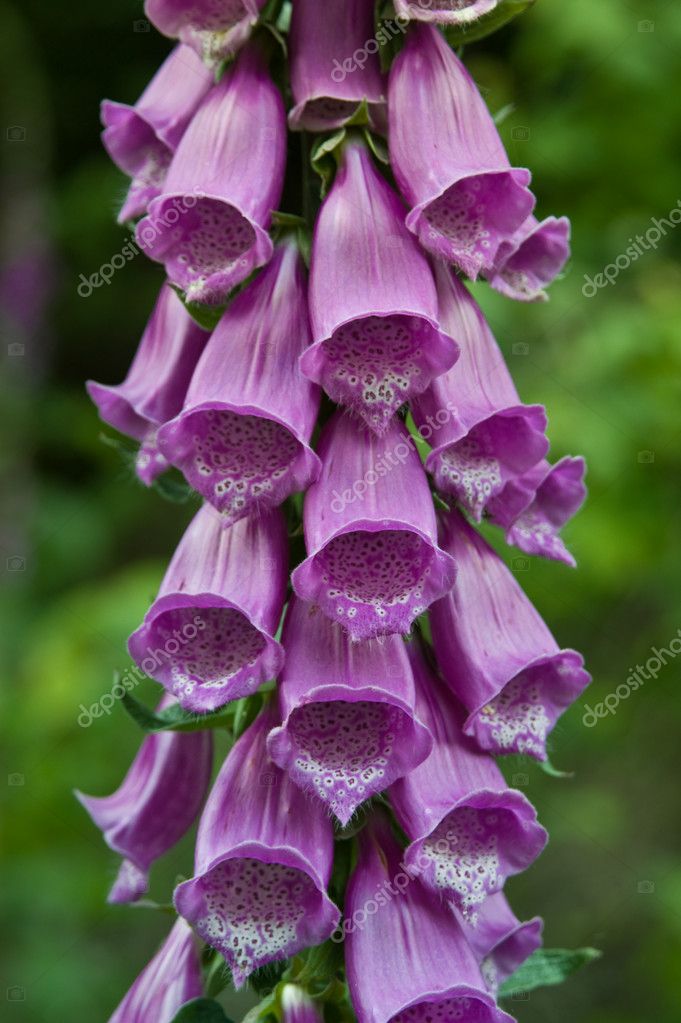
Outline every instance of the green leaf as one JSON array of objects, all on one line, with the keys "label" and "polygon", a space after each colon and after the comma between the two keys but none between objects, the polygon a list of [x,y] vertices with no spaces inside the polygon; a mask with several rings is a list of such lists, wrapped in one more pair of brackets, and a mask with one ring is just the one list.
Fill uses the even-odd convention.
[{"label": "green leaf", "polygon": [[510,998],[541,987],[560,984],[575,971],[599,958],[602,954],[599,950],[588,947],[573,950],[557,949],[540,949],[534,952],[517,971],[500,986],[499,998]]},{"label": "green leaf", "polygon": [[212,331],[220,320],[225,310],[226,305],[210,305],[193,301],[188,301],[185,293],[182,289],[174,285],[170,285],[179,297],[187,311],[198,324],[205,330]]},{"label": "green leaf", "polygon": [[211,999],[205,998],[196,998],[185,1004],[174,1017],[171,1023],[233,1023],[225,1014],[219,1003]]},{"label": "green leaf", "polygon": [[534,4],[535,0],[503,0],[495,9],[471,23],[445,27],[445,36],[452,47],[457,47],[480,40],[495,32],[524,12]]},{"label": "green leaf", "polygon": [[389,165],[389,152],[384,140],[380,138],[367,128],[364,129],[363,135],[368,147],[376,159],[381,163],[387,166]]},{"label": "green leaf", "polygon": [[317,141],[313,147],[310,158],[311,166],[321,179],[322,183],[321,192],[323,197],[326,193],[335,175],[337,158],[347,135],[346,129],[342,128],[336,132]]},{"label": "green leaf", "polygon": [[235,710],[235,702],[215,712],[201,715],[186,711],[177,704],[170,706],[159,712],[153,711],[127,692],[120,698],[125,709],[134,721],[147,733],[152,733],[170,730],[187,732],[224,727],[231,728]]}]

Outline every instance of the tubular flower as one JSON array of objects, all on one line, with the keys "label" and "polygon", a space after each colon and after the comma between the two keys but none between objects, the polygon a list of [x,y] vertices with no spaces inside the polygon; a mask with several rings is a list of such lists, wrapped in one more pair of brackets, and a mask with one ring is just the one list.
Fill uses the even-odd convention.
[{"label": "tubular flower", "polygon": [[[170,731],[147,735],[123,782],[116,792],[107,797],[91,797],[76,791],[76,796],[102,833],[108,846],[124,858],[108,899],[112,903],[134,902],[148,891],[148,874],[152,863],[173,847],[193,824],[205,796],[210,779],[212,759],[212,736],[208,731],[184,732]],[[165,694],[159,705],[159,710],[176,702]]]},{"label": "tubular flower", "polygon": [[487,990],[474,954],[467,942],[460,923],[439,898],[413,879],[400,861],[401,852],[383,819],[374,818],[359,836],[360,850],[357,866],[348,885],[343,930],[347,935],[345,962],[352,1003],[359,1023],[426,1023],[432,1021],[464,1020],[473,1023],[514,1023],[511,1017],[498,1008]]},{"label": "tubular flower", "polygon": [[392,416],[403,403],[426,388],[431,380],[451,367],[459,354],[456,344],[439,330],[434,282],[426,260],[404,226],[404,207],[377,171],[362,144],[351,141],[344,149],[341,167],[318,216],[313,239],[310,279],[310,314],[314,343],[301,357],[302,372],[323,386],[333,400],[356,411],[377,434],[385,431]]},{"label": "tubular flower", "polygon": [[281,96],[268,75],[264,62],[254,44],[244,50],[234,66],[207,95],[184,135],[173,158],[161,194],[150,202],[147,216],[136,227],[137,242],[151,258],[164,264],[170,281],[185,292],[188,300],[221,305],[233,287],[270,259],[273,245],[267,233],[272,211],[277,205],[282,191],[285,151],[285,115]]},{"label": "tubular flower", "polygon": [[217,949],[227,960],[238,988],[256,968],[286,957],[328,938],[337,925],[340,913],[326,893],[332,866],[333,838],[331,825],[322,806],[310,801],[268,758],[265,745],[266,734],[277,721],[272,708],[266,708],[231,750],[215,782],[202,816],[197,836],[194,877],[176,887],[174,900],[178,912],[193,925],[203,940]]},{"label": "tubular flower", "polygon": [[542,945],[543,922],[539,916],[521,923],[513,912],[503,892],[498,892],[487,899],[479,909],[474,923],[468,920],[462,920],[464,932],[469,943],[480,963],[481,971],[490,991],[495,994],[499,986],[521,966],[526,959]]},{"label": "tubular flower", "polygon": [[540,760],[546,760],[546,737],[562,714],[591,681],[576,650],[561,650],[542,619],[501,559],[457,511],[441,517],[443,547],[458,561],[457,585],[431,608],[430,618],[436,654],[443,676],[468,712],[463,731],[474,738],[481,748],[495,754],[523,753]]},{"label": "tubular flower", "polygon": [[394,0],[397,17],[454,25],[466,25],[489,13],[498,6],[499,0]]},{"label": "tubular flower", "polygon": [[509,297],[524,301],[547,300],[545,289],[561,272],[569,256],[570,221],[565,217],[557,218],[551,216],[540,222],[531,215],[510,240],[502,243],[499,247],[493,268],[487,275],[491,286]]},{"label": "tubular flower", "polygon": [[283,1023],[323,1023],[322,1016],[315,1003],[305,989],[295,983],[286,983],[281,990],[281,1006]]},{"label": "tubular flower", "polygon": [[328,617],[344,626],[354,641],[384,634],[408,632],[415,618],[453,586],[456,563],[437,546],[435,514],[425,474],[411,437],[401,422],[395,419],[381,439],[343,413],[337,412],[325,427],[317,448],[323,464],[320,478],[307,492],[304,508],[304,524],[307,559],[294,570],[291,583],[299,598],[316,603]]},{"label": "tubular flower", "polygon": [[287,547],[286,526],[281,512],[276,509],[256,517],[242,520],[228,529],[223,528],[219,515],[205,504],[189,525],[171,561],[156,598],[141,625],[129,638],[128,650],[141,669],[174,694],[184,709],[197,712],[213,711],[229,701],[252,694],[265,681],[275,676],[282,665],[283,651],[273,638],[283,609],[287,575]]},{"label": "tubular flower", "polygon": [[366,54],[366,61],[357,65],[352,55],[374,36],[374,0],[325,0],[323,20],[320,16],[318,0],[296,0],[292,12],[290,36],[290,64],[291,84],[295,105],[289,115],[289,125],[294,130],[324,131],[341,127],[354,117],[363,101],[367,102],[370,119],[374,125],[381,126],[385,121],[385,90],[377,52]]},{"label": "tubular flower", "polygon": [[451,410],[437,431],[426,465],[440,490],[453,495],[476,520],[480,520],[491,499],[501,492],[505,485],[530,469],[547,453],[549,444],[545,434],[547,419],[543,406],[522,404],[498,346],[480,309],[466,288],[443,263],[436,270],[440,318],[443,325],[459,342],[462,357],[454,368],[432,382],[429,390],[412,401],[412,411],[417,428],[424,430],[426,424],[439,424],[442,410]]},{"label": "tubular flower", "polygon": [[319,389],[300,374],[297,358],[310,341],[303,263],[292,240],[280,244],[267,268],[235,298],[219,322],[191,380],[182,412],[159,432],[158,443],[166,458],[181,469],[189,483],[221,513],[225,523],[230,524],[252,512],[279,504],[294,491],[303,490],[317,477],[321,463],[308,445],[319,409]]},{"label": "tubular flower", "polygon": [[132,181],[127,197],[118,217],[119,224],[146,213],[148,203],[160,193],[172,156],[197,108],[213,83],[213,76],[190,47],[179,45],[168,56],[134,106],[106,100],[101,103],[101,118],[105,129],[102,135],[102,141],[111,159]]},{"label": "tubular flower", "polygon": [[544,459],[519,478],[511,481],[489,502],[488,511],[492,520],[506,530],[506,541],[518,547],[527,553],[539,555],[574,566],[576,562],[559,535],[559,531],[581,507],[586,497],[584,481],[586,466],[583,458],[566,456],[552,466]]},{"label": "tubular flower", "polygon": [[190,928],[183,919],[178,919],[158,952],[137,978],[123,1000],[110,1018],[108,1023],[171,1023],[183,1004],[202,995],[201,971],[196,940]]},{"label": "tubular flower", "polygon": [[160,426],[179,412],[193,371],[208,339],[208,333],[200,328],[186,311],[180,300],[170,287],[164,283],[125,380],[120,385],[110,386],[88,380],[86,389],[104,421],[122,433],[140,442],[136,463],[136,474],[148,487],[157,476],[169,467],[157,444],[157,431]]},{"label": "tubular flower", "polygon": [[407,227],[417,235],[423,247],[453,263],[474,280],[481,271],[492,270],[500,244],[511,239],[533,210],[534,198],[528,188],[530,171],[511,168],[497,129],[471,77],[438,30],[430,25],[413,23],[404,48],[392,65],[389,83],[390,160],[400,189],[412,208],[406,220]]},{"label": "tubular flower", "polygon": [[480,751],[462,732],[464,715],[425,662],[417,644],[411,643],[410,657],[416,684],[418,716],[431,733],[434,743],[429,757],[391,787],[390,798],[398,820],[411,842],[405,856],[406,868],[418,872],[421,883],[456,906],[467,920],[475,921],[479,907],[488,896],[500,891],[508,877],[526,869],[542,851],[547,839],[546,831],[537,823],[536,811],[521,792],[509,788],[492,757]]},{"label": "tubular flower", "polygon": [[266,0],[145,0],[145,14],[161,33],[172,38],[178,38],[193,49],[210,68],[216,68],[237,51],[248,38]]},{"label": "tubular flower", "polygon": [[267,743],[270,756],[301,788],[312,792],[326,803],[344,826],[360,804],[409,771],[427,756],[432,743],[426,728],[415,718],[413,677],[402,639],[392,636],[354,644],[341,627],[323,617],[317,609],[294,599],[288,607],[282,640],[287,657],[279,682],[279,699],[283,724],[272,732]]}]

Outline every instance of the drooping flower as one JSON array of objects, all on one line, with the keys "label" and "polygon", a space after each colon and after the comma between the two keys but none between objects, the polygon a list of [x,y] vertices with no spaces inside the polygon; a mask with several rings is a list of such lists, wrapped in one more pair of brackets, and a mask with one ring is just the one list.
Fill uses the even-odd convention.
[{"label": "drooping flower", "polygon": [[282,666],[283,650],[273,638],[280,620],[286,590],[288,559],[286,525],[281,511],[276,509],[242,520],[225,530],[218,514],[210,505],[204,505],[193,519],[174,554],[156,597],[141,626],[129,637],[128,650],[141,669],[175,695],[184,709],[197,712],[213,711],[229,701],[252,694],[265,681],[274,677]]},{"label": "drooping flower", "polygon": [[283,1023],[323,1023],[322,1015],[319,1009],[306,990],[298,984],[286,983],[282,988],[280,997]]},{"label": "drooping flower", "polygon": [[297,358],[310,342],[304,270],[295,242],[287,239],[278,246],[270,263],[231,303],[213,333],[191,381],[182,412],[159,432],[158,445],[167,459],[181,469],[191,486],[220,511],[227,525],[253,512],[280,504],[291,492],[306,489],[319,473],[321,463],[308,445],[319,408],[319,389],[301,374]]},{"label": "drooping flower", "polygon": [[510,481],[489,503],[488,510],[491,520],[505,529],[507,543],[515,545],[527,553],[538,555],[562,562],[574,567],[576,562],[559,535],[561,528],[578,512],[586,497],[584,481],[586,466],[583,458],[566,456],[553,465],[543,459],[519,478]]},{"label": "drooping flower", "polygon": [[352,1002],[359,1023],[420,1023],[461,1020],[471,1023],[514,1023],[511,1017],[498,1008],[485,986],[475,955],[466,940],[460,923],[444,903],[409,874],[400,860],[402,854],[385,820],[376,815],[359,836],[359,858],[347,889],[345,904],[345,964]]},{"label": "drooping flower", "polygon": [[330,621],[315,608],[294,598],[288,607],[282,639],[287,658],[278,685],[282,725],[272,732],[267,742],[270,755],[298,786],[322,799],[344,826],[359,805],[412,769],[427,756],[432,743],[427,730],[414,716],[414,682],[402,638],[390,636],[355,644],[340,626]]},{"label": "drooping flower", "polygon": [[120,432],[141,442],[136,461],[136,473],[148,487],[157,476],[168,468],[168,463],[158,449],[157,432],[159,427],[179,412],[193,371],[208,339],[208,333],[200,328],[186,311],[179,298],[168,285],[164,283],[125,380],[119,385],[110,386],[88,380],[87,389],[102,419]]},{"label": "drooping flower", "polygon": [[401,191],[412,208],[406,220],[407,227],[417,235],[423,247],[453,263],[474,280],[481,271],[491,270],[501,243],[511,239],[532,212],[535,199],[527,187],[531,179],[528,169],[512,169],[494,122],[469,73],[435,26],[415,22],[410,28],[404,48],[392,64],[389,82],[389,134],[391,165]]},{"label": "drooping flower", "polygon": [[197,108],[213,83],[213,76],[190,47],[179,45],[168,56],[136,103],[132,106],[105,99],[101,105],[101,117],[104,128],[102,141],[111,159],[132,181],[126,200],[118,216],[119,224],[146,213],[148,203],[160,193],[172,156]]},{"label": "drooping flower", "polygon": [[522,923],[514,914],[503,892],[498,892],[487,899],[479,908],[475,922],[462,919],[463,929],[467,939],[480,963],[481,971],[490,991],[495,994],[501,984],[517,970],[534,951],[541,947],[542,942],[543,920],[538,916]]},{"label": "drooping flower", "polygon": [[[151,865],[177,843],[194,822],[204,798],[210,779],[212,759],[212,737],[209,731],[182,732],[170,731],[147,735],[124,780],[116,792],[107,797],[92,797],[76,791],[76,796],[102,833],[108,846],[124,858],[108,899],[112,903],[134,902],[148,891],[148,876]],[[159,711],[174,703],[174,699],[165,694],[158,707]]]},{"label": "drooping flower", "polygon": [[492,11],[501,0],[394,0],[395,10],[398,17],[445,24],[456,24],[465,25],[475,21],[482,16]]},{"label": "drooping flower", "polygon": [[514,480],[544,457],[550,446],[544,432],[548,423],[543,406],[522,404],[503,357],[481,310],[466,288],[443,263],[436,267],[440,323],[460,344],[461,356],[455,367],[433,381],[428,390],[413,400],[412,410],[416,426],[423,431],[430,423],[432,450],[425,464],[440,490],[453,495],[478,522],[490,501],[510,481]]},{"label": "drooping flower", "polygon": [[[365,47],[374,37],[374,0],[325,0],[323,18],[320,13],[318,0],[296,0],[292,12],[290,31],[290,65],[291,87],[295,104],[289,115],[289,125],[294,130],[323,131],[339,128],[353,118],[363,100],[367,102],[370,121],[375,128],[385,125],[385,90],[377,49],[370,53]],[[361,53],[359,64],[352,54]]]},{"label": "drooping flower", "polygon": [[145,14],[161,33],[172,38],[178,38],[193,49],[210,68],[216,68],[238,50],[248,38],[266,0],[145,0]]},{"label": "drooping flower", "polygon": [[136,227],[137,242],[152,259],[163,263],[171,282],[182,289],[189,300],[220,305],[234,287],[271,258],[273,245],[266,231],[282,191],[286,138],[285,113],[280,93],[272,82],[257,46],[251,43],[203,101],[181,141],[171,163],[161,194],[150,202],[147,216]]},{"label": "drooping flower", "polygon": [[497,252],[493,268],[486,274],[492,287],[509,297],[523,301],[547,300],[545,288],[550,285],[562,270],[569,257],[570,222],[566,217],[556,218],[551,216],[539,222],[532,214],[510,240],[502,242]]},{"label": "drooping flower", "polygon": [[580,654],[573,650],[559,648],[549,629],[501,559],[457,511],[440,517],[442,547],[456,558],[458,569],[456,586],[430,609],[430,621],[437,659],[444,678],[468,712],[463,731],[474,738],[480,747],[494,754],[524,753],[542,761],[546,759],[546,738],[560,716],[591,681]]},{"label": "drooping flower", "polygon": [[439,896],[456,905],[467,919],[474,921],[479,907],[488,896],[500,890],[508,877],[526,869],[542,851],[547,839],[546,831],[538,823],[535,809],[521,792],[509,788],[493,758],[479,750],[461,731],[466,714],[426,664],[417,642],[412,642],[408,649],[416,686],[416,706],[419,719],[429,729],[434,741],[431,753],[419,766],[393,784],[390,790],[390,799],[398,820],[411,843],[406,852],[405,863],[408,868],[418,871],[421,882]]},{"label": "drooping flower", "polygon": [[314,344],[301,356],[303,373],[322,385],[332,399],[355,410],[375,432],[382,433],[401,404],[427,387],[431,379],[451,367],[459,354],[456,344],[439,329],[435,288],[428,263],[404,225],[404,206],[377,171],[362,143],[352,141],[345,146],[334,184],[318,215],[313,238],[310,278],[310,315]]},{"label": "drooping flower", "polygon": [[435,514],[427,480],[414,444],[401,421],[393,420],[382,438],[339,410],[325,426],[317,448],[323,464],[320,478],[307,491],[304,508],[304,529],[308,558],[292,572],[292,586],[301,599],[316,603],[328,617],[342,625],[356,641],[383,634],[408,632],[415,618],[453,585],[456,569],[455,562],[438,548]]},{"label": "drooping flower", "polygon": [[309,800],[278,767],[269,761],[265,745],[267,733],[278,721],[272,706],[266,708],[231,750],[213,786],[198,828],[194,877],[178,886],[174,898],[176,908],[194,927],[202,939],[217,949],[228,961],[236,987],[241,987],[252,970],[326,940],[337,926],[340,913],[326,893],[333,859],[333,837],[331,824],[322,805]]},{"label": "drooping flower", "polygon": [[108,1023],[171,1023],[182,1005],[202,995],[201,969],[196,939],[190,927],[180,918],[175,923],[163,945],[137,978],[111,1017]]}]

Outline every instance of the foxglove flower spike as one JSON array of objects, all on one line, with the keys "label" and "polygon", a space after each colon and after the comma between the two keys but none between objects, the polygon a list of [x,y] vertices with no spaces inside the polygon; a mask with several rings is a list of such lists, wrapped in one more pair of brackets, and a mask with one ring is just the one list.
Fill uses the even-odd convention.
[{"label": "foxglove flower spike", "polygon": [[158,445],[166,458],[181,469],[191,486],[219,510],[227,526],[250,513],[280,504],[291,492],[305,490],[319,474],[320,461],[308,445],[319,409],[320,390],[300,373],[298,358],[309,342],[309,334],[304,267],[294,241],[290,237],[279,244],[269,265],[231,303],[214,331],[192,379],[181,414],[158,433]]},{"label": "foxglove flower spike", "polygon": [[301,788],[312,793],[327,804],[343,825],[347,824],[358,806],[402,775],[407,773],[428,755],[432,743],[427,730],[414,716],[414,681],[404,645],[400,637],[390,636],[359,643],[352,642],[342,628],[324,617],[319,610],[294,598],[289,605],[282,637],[287,659],[278,684],[282,725],[272,732],[267,742],[270,756]]},{"label": "foxglove flower spike", "polygon": [[511,167],[494,122],[469,73],[435,26],[415,22],[410,28],[404,48],[392,64],[389,82],[389,132],[391,165],[402,194],[412,208],[405,222],[427,250],[455,264],[473,280],[482,271],[490,271],[502,242],[510,240],[532,212],[535,200],[529,189],[530,171]]},{"label": "foxglove flower spike", "polygon": [[454,561],[437,547],[435,515],[427,480],[413,442],[400,420],[393,420],[382,439],[339,410],[325,426],[317,448],[323,464],[319,480],[308,490],[303,511],[307,558],[292,574],[292,586],[301,599],[317,603],[328,617],[342,625],[354,640],[385,634],[408,632],[414,619],[453,585],[456,569]]},{"label": "foxglove flower spike", "polygon": [[[92,797],[77,791],[76,796],[102,833],[108,846],[124,858],[108,900],[112,903],[134,902],[147,892],[148,874],[151,864],[176,844],[194,822],[204,798],[210,779],[212,759],[212,736],[208,730],[188,733],[169,731],[146,736],[121,786],[109,797]],[[165,695],[157,708],[161,710],[175,702],[172,697]]]},{"label": "foxglove flower spike", "polygon": [[444,678],[469,713],[463,729],[483,749],[495,754],[525,754],[540,760],[546,760],[546,739],[559,717],[582,692],[591,679],[583,666],[583,658],[575,650],[561,650],[541,617],[499,557],[457,511],[440,515],[442,546],[458,561],[457,585],[431,608],[430,621],[437,660]]},{"label": "foxglove flower spike", "polygon": [[280,509],[243,519],[226,530],[216,510],[205,504],[193,519],[174,554],[159,591],[141,626],[129,637],[128,649],[140,668],[174,694],[184,709],[200,713],[212,711],[230,701],[253,694],[262,683],[275,676],[283,663],[283,651],[273,637],[279,625],[286,590],[288,561],[286,525]]},{"label": "foxglove flower spike", "polygon": [[182,406],[189,382],[209,335],[196,324],[171,288],[164,283],[125,380],[122,384],[113,386],[87,381],[87,389],[103,420],[120,432],[139,441],[141,446],[136,460],[136,472],[141,481],[149,486],[157,476],[170,467],[157,445],[157,429],[177,414]]},{"label": "foxglove flower spike", "polygon": [[177,911],[193,925],[201,937],[224,956],[230,967],[237,989],[255,969],[325,941],[337,926],[340,913],[326,893],[333,859],[333,837],[331,825],[321,804],[309,800],[267,757],[265,742],[268,731],[278,722],[272,706],[266,708],[231,750],[215,782],[202,816],[197,836],[194,877],[177,887],[174,898]]}]

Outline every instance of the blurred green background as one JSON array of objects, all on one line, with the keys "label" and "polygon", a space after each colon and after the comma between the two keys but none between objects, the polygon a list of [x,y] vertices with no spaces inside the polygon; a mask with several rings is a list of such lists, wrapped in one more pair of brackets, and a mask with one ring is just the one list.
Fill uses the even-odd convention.
[{"label": "blurred green background", "polygon": [[[79,728],[78,713],[110,688],[113,670],[126,667],[125,638],[143,614],[192,508],[166,503],[137,484],[113,450],[99,441],[100,425],[83,389],[84,379],[122,380],[161,279],[161,269],[138,256],[88,298],[79,298],[76,286],[122,248],[128,234],[113,223],[125,184],[98,144],[98,99],[134,100],[169,47],[143,20],[138,0],[83,3],[69,13],[49,0],[27,0],[16,10],[1,3],[3,249],[2,516],[2,775],[4,835],[1,1017],[13,1021],[105,1020],[167,929],[167,917],[141,908],[108,908],[104,901],[117,862],[70,793],[74,787],[102,795],[117,787],[141,739],[122,709]],[[517,23],[467,50],[466,59],[494,112],[514,103],[501,128],[513,163],[532,167],[539,214],[569,214],[573,223],[573,262],[545,305],[516,305],[482,287],[476,288],[526,401],[547,404],[553,455],[585,453],[589,464],[589,503],[565,535],[580,564],[577,571],[535,560],[515,563],[521,579],[563,644],[583,650],[595,680],[584,701],[593,705],[626,681],[630,668],[670,642],[681,626],[681,455],[679,326],[681,319],[680,229],[670,228],[657,244],[590,299],[581,294],[585,274],[595,275],[679,203],[681,8],[672,0],[542,0]],[[679,664],[674,660],[592,729],[582,725],[583,700],[566,715],[553,737],[553,761],[576,776],[559,781],[518,760],[508,772],[536,803],[553,840],[536,866],[508,886],[519,913],[544,915],[548,946],[596,945],[605,957],[558,989],[546,989],[508,1006],[521,1022],[676,1023],[681,1017],[681,879],[678,780],[681,775]],[[153,870],[151,897],[167,901],[175,875],[191,870],[191,836]]]}]

